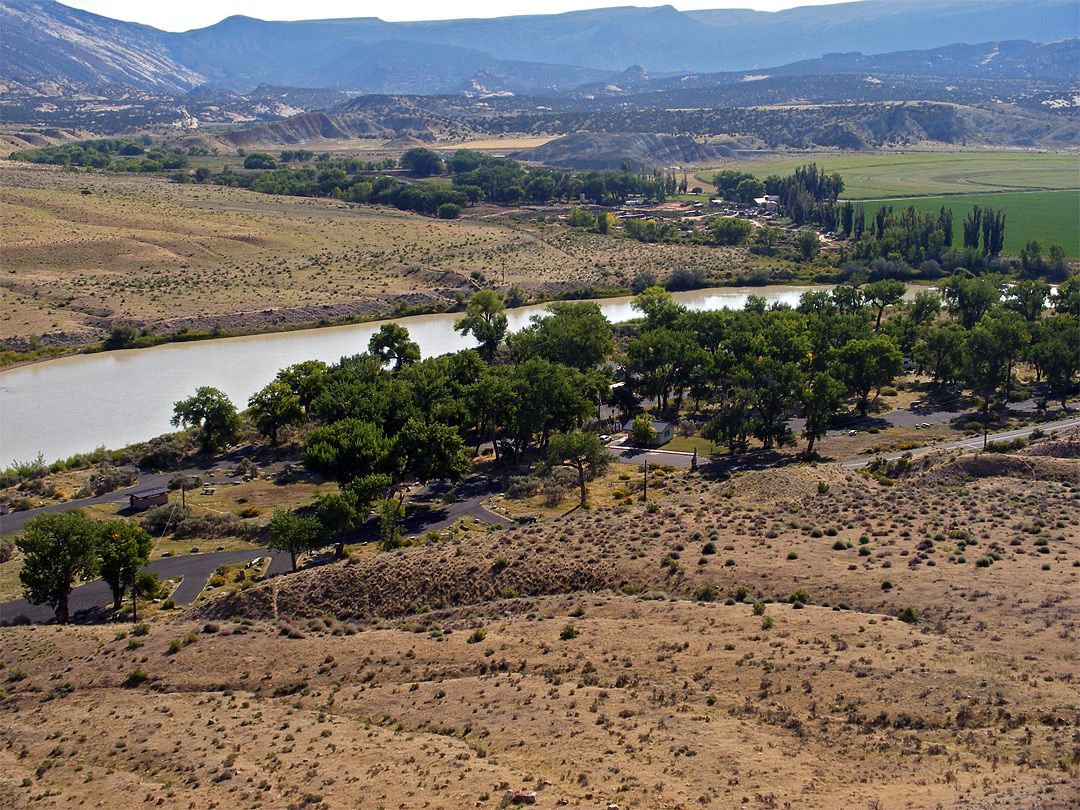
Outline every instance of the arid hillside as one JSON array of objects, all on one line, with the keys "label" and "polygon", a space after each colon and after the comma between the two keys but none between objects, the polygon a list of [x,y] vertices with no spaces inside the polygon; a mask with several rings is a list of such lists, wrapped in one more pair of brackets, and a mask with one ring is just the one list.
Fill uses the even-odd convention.
[{"label": "arid hillside", "polygon": [[180,619],[156,621],[137,638],[124,626],[4,628],[0,805],[67,807],[104,801],[106,806],[219,807],[500,807],[535,790],[536,807],[565,807],[1066,808],[1080,801],[1076,667],[1080,558],[1080,473],[1074,438],[1042,440],[1023,456],[926,456],[892,483],[826,466],[755,472],[720,481],[681,471],[666,476],[652,503],[574,511],[555,521],[498,532],[468,532],[393,553],[356,548],[351,560],[277,578],[201,605]]}]

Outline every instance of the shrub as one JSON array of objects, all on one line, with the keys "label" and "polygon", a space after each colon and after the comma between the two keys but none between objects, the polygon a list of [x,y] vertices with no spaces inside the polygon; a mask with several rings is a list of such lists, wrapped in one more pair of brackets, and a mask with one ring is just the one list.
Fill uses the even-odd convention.
[{"label": "shrub", "polygon": [[714,542],[710,541],[703,546],[701,553],[705,555],[710,555],[716,553],[716,546]]},{"label": "shrub", "polygon": [[753,603],[752,611],[754,615],[763,615],[766,609],[766,604],[762,601],[758,600]]},{"label": "shrub", "polygon": [[920,619],[918,610],[912,607],[905,607],[900,610],[897,615],[898,619],[906,623],[913,624],[918,624]]},{"label": "shrub", "polygon": [[133,636],[144,636],[149,634],[150,630],[150,626],[146,622],[141,622],[134,625],[131,632]]},{"label": "shrub", "polygon": [[482,628],[478,628],[466,639],[467,643],[472,644],[482,642],[486,637],[486,631]]},{"label": "shrub", "polygon": [[8,562],[14,557],[15,545],[13,539],[5,536],[6,537],[0,538],[0,563]]},{"label": "shrub", "polygon": [[706,584],[697,589],[694,594],[694,598],[698,601],[710,602],[715,600],[717,593],[716,588],[712,585]]},{"label": "shrub", "polygon": [[767,630],[771,629],[774,625],[774,619],[770,616],[765,616],[762,621],[761,626],[763,630]]},{"label": "shrub", "polygon": [[567,623],[562,629],[560,633],[560,640],[570,640],[576,638],[580,632],[573,623]]},{"label": "shrub", "polygon": [[1017,438],[1011,441],[1004,440],[1002,441],[989,441],[985,447],[985,451],[991,453],[1006,453],[1013,452],[1024,449],[1028,443],[1022,438]]},{"label": "shrub", "polygon": [[126,687],[134,687],[139,685],[148,680],[150,676],[145,670],[139,667],[128,674],[123,684]]},{"label": "shrub", "polygon": [[792,561],[798,559],[798,553],[794,551],[790,551],[787,555],[787,560]]},{"label": "shrub", "polygon": [[832,549],[838,551],[847,550],[847,544],[842,540],[838,539],[832,544]]},{"label": "shrub", "polygon": [[190,631],[183,636],[175,638],[171,640],[168,646],[168,654],[174,654],[180,651],[182,648],[198,641],[198,635],[194,631]]},{"label": "shrub", "polygon": [[437,210],[437,217],[440,219],[456,219],[462,214],[463,208],[456,204],[447,202],[439,206]]}]

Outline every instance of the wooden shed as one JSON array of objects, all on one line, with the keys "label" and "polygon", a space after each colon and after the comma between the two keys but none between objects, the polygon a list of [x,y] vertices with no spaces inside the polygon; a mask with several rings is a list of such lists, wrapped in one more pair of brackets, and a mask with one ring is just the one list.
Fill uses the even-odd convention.
[{"label": "wooden shed", "polygon": [[129,494],[129,508],[136,510],[144,510],[156,506],[164,505],[168,503],[168,488],[163,486],[139,491]]}]

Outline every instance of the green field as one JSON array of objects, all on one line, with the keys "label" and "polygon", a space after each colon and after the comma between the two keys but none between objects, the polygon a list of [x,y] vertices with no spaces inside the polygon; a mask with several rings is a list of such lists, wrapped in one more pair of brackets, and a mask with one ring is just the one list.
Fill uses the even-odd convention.
[{"label": "green field", "polygon": [[[911,154],[861,155],[802,159],[748,165],[741,168],[762,179],[771,174],[789,175],[799,166],[812,162],[829,172],[839,172],[845,181],[842,198],[855,200],[1015,191],[1080,189],[1080,155],[971,153],[915,153]],[[710,177],[711,173],[701,172],[702,179]]]},{"label": "green field", "polygon": [[[788,176],[798,167],[812,161],[828,172],[839,172],[846,183],[841,198],[864,202],[869,217],[882,201],[901,207],[912,205],[920,211],[938,211],[943,204],[954,210],[955,243],[962,243],[961,221],[974,204],[1006,211],[1005,253],[1015,256],[1030,239],[1042,240],[1045,249],[1054,243],[1063,246],[1069,258],[1080,258],[1080,155],[971,153],[912,153],[900,154],[832,156],[751,164],[739,167],[762,179],[773,174]],[[708,181],[714,172],[700,172],[697,178]]]},{"label": "green field", "polygon": [[974,204],[1003,210],[1006,215],[1004,253],[1015,256],[1030,239],[1038,239],[1043,243],[1044,253],[1052,243],[1064,247],[1069,258],[1080,258],[1080,194],[1075,191],[1051,191],[907,198],[863,202],[869,220],[881,204],[891,205],[898,210],[910,205],[921,211],[938,211],[943,205],[952,209],[954,216],[954,244],[962,244],[962,220]]}]

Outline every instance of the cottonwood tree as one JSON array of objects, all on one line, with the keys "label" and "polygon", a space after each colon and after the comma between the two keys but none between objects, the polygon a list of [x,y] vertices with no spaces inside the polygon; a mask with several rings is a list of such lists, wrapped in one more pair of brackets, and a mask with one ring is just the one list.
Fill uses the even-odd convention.
[{"label": "cottonwood tree", "polygon": [[1060,399],[1062,407],[1067,410],[1067,396],[1080,372],[1078,361],[1080,354],[1080,328],[1077,317],[1070,314],[1062,313],[1047,319],[1041,323],[1040,339],[1032,348],[1033,359],[1038,363],[1047,381]]},{"label": "cottonwood tree", "polygon": [[[135,603],[135,587],[140,569],[148,563],[153,543],[152,539],[142,527],[122,520],[113,520],[97,526],[97,551],[100,561],[100,574],[112,592],[114,601],[113,610],[120,610],[124,593],[130,590],[133,596],[133,612],[137,609]],[[137,612],[133,617],[137,621]]]},{"label": "cottonwood tree", "polygon": [[559,301],[548,305],[546,316],[533,315],[529,326],[506,338],[513,363],[521,363],[532,357],[540,357],[552,362],[573,367],[583,372],[591,370],[606,360],[613,350],[613,333],[611,325],[595,302],[573,302]]},{"label": "cottonwood tree", "polygon": [[924,336],[914,347],[913,356],[920,373],[931,373],[934,383],[947,383],[957,379],[963,367],[965,346],[967,333],[960,324],[951,323],[927,330]]},{"label": "cottonwood tree", "polygon": [[392,363],[394,371],[399,371],[404,366],[411,365],[420,361],[421,357],[419,346],[410,339],[410,335],[407,329],[395,323],[389,323],[383,325],[371,338],[368,345],[370,353],[384,365]]},{"label": "cottonwood tree", "polygon": [[216,388],[205,386],[198,388],[193,397],[175,403],[171,424],[175,426],[195,427],[202,451],[207,452],[223,449],[237,440],[241,434],[241,422],[235,407],[226,395]]},{"label": "cottonwood tree", "polygon": [[287,385],[297,397],[306,415],[310,410],[311,406],[314,401],[324,389],[328,367],[323,361],[309,360],[288,367],[278,372],[276,379]]},{"label": "cottonwood tree", "polygon": [[963,377],[974,393],[982,398],[982,411],[984,416],[988,413],[992,396],[1002,384],[1008,364],[1007,354],[999,343],[997,337],[987,323],[981,321],[970,332],[966,342],[963,369]]},{"label": "cottonwood tree", "polygon": [[561,464],[574,468],[577,472],[580,491],[580,507],[585,508],[587,501],[586,480],[594,478],[605,470],[612,463],[612,458],[596,434],[588,433],[566,433],[553,436],[550,441],[547,462],[548,467]]},{"label": "cottonwood tree", "polygon": [[504,304],[499,293],[489,290],[480,290],[472,296],[466,310],[466,316],[455,322],[454,329],[464,335],[472,334],[480,345],[479,352],[486,362],[491,363],[507,332],[508,325]]},{"label": "cottonwood tree", "polygon": [[877,308],[877,316],[874,329],[875,333],[879,331],[884,310],[888,307],[897,304],[902,298],[906,291],[906,285],[898,279],[884,279],[866,284],[863,290],[864,299]]},{"label": "cottonwood tree", "polygon": [[806,455],[808,459],[813,457],[815,441],[826,434],[829,417],[841,407],[845,391],[844,385],[826,372],[817,372],[811,376],[802,389],[801,400],[805,424],[802,434],[808,441]]},{"label": "cottonwood tree", "polygon": [[32,604],[45,604],[54,609],[57,623],[66,624],[69,618],[68,599],[78,578],[95,575],[98,567],[98,532],[95,523],[80,512],[74,511],[42,514],[27,521],[23,535],[15,541],[24,557],[19,576],[27,599]]},{"label": "cottonwood tree", "polygon": [[289,425],[302,424],[303,416],[299,398],[284,382],[276,379],[250,397],[248,405],[252,421],[259,433],[269,437],[272,445],[276,446],[278,442],[278,433],[280,429]]},{"label": "cottonwood tree", "polygon": [[361,478],[357,478],[343,485],[339,492],[327,494],[319,497],[315,504],[319,517],[327,531],[338,535],[335,553],[339,558],[345,556],[345,538],[348,531],[364,523],[378,497],[389,489],[391,482],[390,476],[385,474],[372,474]]},{"label": "cottonwood tree", "polygon": [[316,517],[303,517],[290,510],[278,509],[273,512],[269,525],[269,547],[290,553],[292,569],[296,571],[298,555],[323,545],[325,538],[323,523]]},{"label": "cottonwood tree", "polygon": [[406,151],[398,161],[400,167],[408,171],[416,177],[426,177],[439,174],[443,171],[444,163],[437,153],[424,147],[413,147]]},{"label": "cottonwood tree", "polygon": [[902,357],[899,350],[891,340],[880,335],[869,339],[851,340],[838,350],[836,357],[836,366],[839,376],[847,385],[849,390],[858,397],[857,405],[860,416],[866,416],[870,392],[889,384],[903,372]]},{"label": "cottonwood tree", "polygon": [[310,469],[332,478],[341,484],[376,473],[390,473],[394,467],[391,456],[393,442],[378,425],[357,419],[343,419],[325,427],[312,430],[308,437],[304,450],[304,462]]}]

